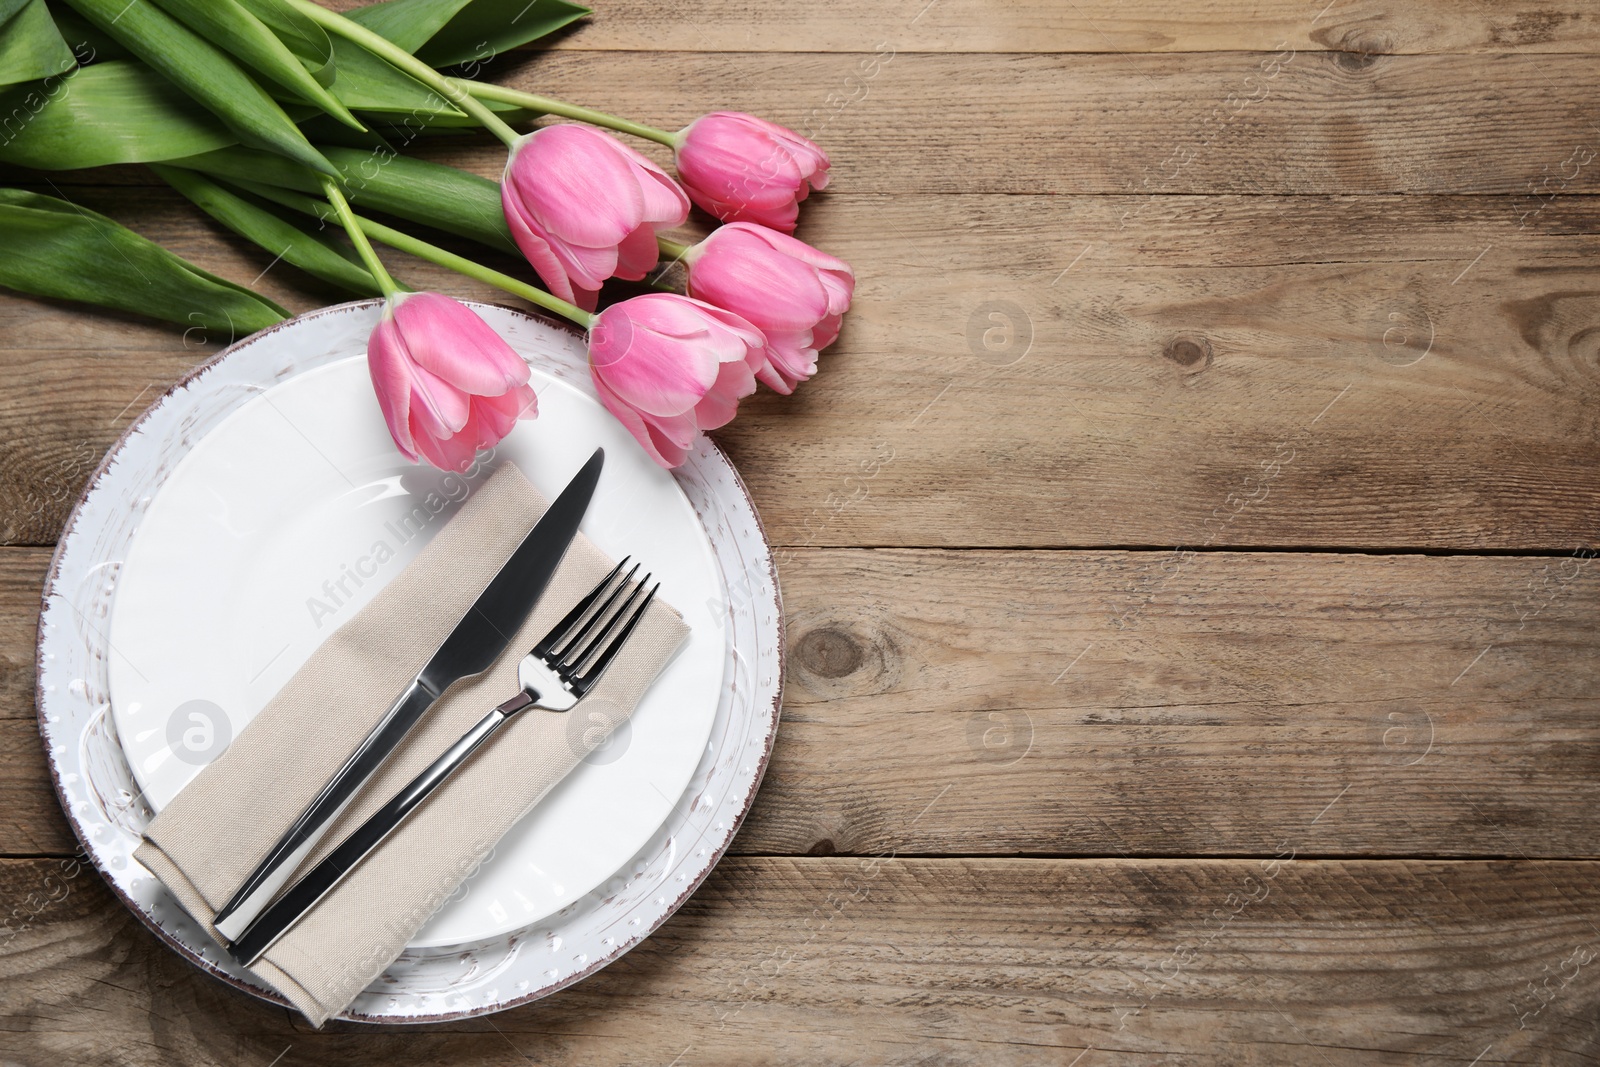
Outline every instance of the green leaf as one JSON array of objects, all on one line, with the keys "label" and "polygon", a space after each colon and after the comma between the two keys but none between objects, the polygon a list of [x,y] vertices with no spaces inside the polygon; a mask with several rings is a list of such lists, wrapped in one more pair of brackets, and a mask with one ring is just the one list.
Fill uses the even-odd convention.
[{"label": "green leaf", "polygon": [[480,63],[505,50],[519,47],[558,29],[590,13],[589,8],[558,0],[388,0],[347,12],[347,17],[364,25],[437,67]]},{"label": "green leaf", "polygon": [[336,76],[329,89],[342,103],[353,110],[428,114],[456,111],[436,92],[360,46],[342,38],[333,38],[332,44]]},{"label": "green leaf", "polygon": [[265,24],[301,61],[303,65],[323,87],[331,86],[334,76],[334,59],[330,37],[322,27],[281,0],[239,0],[240,4]]},{"label": "green leaf", "polygon": [[[323,146],[324,153],[342,172],[347,197],[358,210],[381,212],[471,239],[500,251],[521,255],[505,222],[498,183],[457,169],[393,153],[389,149],[365,150]],[[234,146],[171,162],[176,165],[198,170],[232,181],[252,181],[319,195],[320,187],[311,173],[270,155]]]},{"label": "green leaf", "polygon": [[0,161],[48,170],[64,170],[124,163],[156,161],[208,151],[238,142],[238,136],[223,126],[209,111],[143,64],[130,61],[114,61],[82,67],[62,79],[15,87],[0,94]]},{"label": "green leaf", "polygon": [[362,209],[375,210],[469,238],[496,249],[521,256],[505,220],[498,183],[458,169],[410,157],[330,147],[329,158],[345,173],[345,193],[352,204]]},{"label": "green leaf", "polygon": [[0,285],[35,295],[79,301],[123,310],[240,337],[288,318],[288,311],[240,286],[206,272],[108,218],[62,200],[16,189],[0,189],[0,243],[7,251],[0,259]]},{"label": "green leaf", "polygon": [[363,295],[383,295],[381,288],[352,252],[347,252],[319,236],[308,232],[255,203],[240,197],[193,171],[155,164],[152,169],[202,210],[232,231],[255,243],[279,259],[333,285]]},{"label": "green leaf", "polygon": [[332,166],[304,137],[284,110],[226,54],[153,5],[141,0],[67,0],[73,8],[223,120],[245,142],[272,150],[326,173],[333,174]]},{"label": "green leaf", "polygon": [[[351,109],[377,115],[403,115],[419,124],[428,124],[445,119],[476,128],[479,124],[449,104],[440,94],[361,46],[342,38],[333,38],[336,76],[330,88],[334,96]],[[498,102],[488,102],[496,112],[514,112],[514,107]]]},{"label": "green leaf", "polygon": [[59,1],[46,4],[59,32],[78,58],[80,65],[87,65],[94,62],[132,58],[132,54],[115,41]]},{"label": "green leaf", "polygon": [[315,175],[306,169],[275,155],[239,146],[233,146],[168,161],[174,166],[197,171],[227,180],[246,179],[308,193],[321,195],[321,186]]},{"label": "green leaf", "polygon": [[0,86],[63,76],[77,65],[77,60],[58,30],[43,0],[0,0]]},{"label": "green leaf", "polygon": [[363,129],[361,123],[312,75],[301,61],[271,29],[236,0],[154,0],[166,12],[218,47],[230,53],[255,71],[355,129]]}]

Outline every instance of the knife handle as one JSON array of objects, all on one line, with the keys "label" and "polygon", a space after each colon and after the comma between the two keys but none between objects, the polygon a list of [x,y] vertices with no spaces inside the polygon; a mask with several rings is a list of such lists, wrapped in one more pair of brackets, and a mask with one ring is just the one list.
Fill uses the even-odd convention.
[{"label": "knife handle", "polygon": [[534,703],[534,698],[524,690],[489,713],[323,859],[276,900],[231,945],[229,951],[242,965],[251,966],[296,922],[403,823],[408,816],[508,720]]},{"label": "knife handle", "polygon": [[230,941],[241,935],[293,875],[366,782],[434,702],[438,695],[417,680],[413,680],[334,775],[268,852],[212,921],[219,934]]}]

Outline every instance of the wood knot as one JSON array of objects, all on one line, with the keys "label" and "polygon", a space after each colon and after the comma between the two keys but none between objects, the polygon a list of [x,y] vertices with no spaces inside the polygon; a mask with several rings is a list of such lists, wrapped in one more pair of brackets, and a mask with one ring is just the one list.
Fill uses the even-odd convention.
[{"label": "wood knot", "polygon": [[789,646],[787,660],[791,679],[820,699],[867,695],[889,691],[897,685],[901,676],[901,655],[897,642],[881,620],[871,615],[844,618],[834,612],[806,612],[788,619],[789,632],[798,635]]},{"label": "wood knot", "polygon": [[1342,51],[1334,54],[1334,62],[1340,69],[1348,73],[1361,73],[1377,63],[1379,53],[1367,51]]},{"label": "wood knot", "polygon": [[866,656],[854,638],[839,629],[827,627],[811,631],[801,638],[795,648],[798,665],[812,675],[832,679],[845,677],[859,670]]},{"label": "wood knot", "polygon": [[1331,60],[1340,70],[1350,73],[1361,73],[1372,67],[1381,56],[1393,54],[1395,50],[1394,42],[1389,36],[1379,33],[1375,34],[1366,28],[1351,28],[1341,33],[1333,27],[1327,27],[1312,34],[1312,39],[1329,50]]},{"label": "wood knot", "polygon": [[1209,342],[1205,338],[1188,335],[1181,335],[1169,341],[1163,352],[1163,356],[1192,373],[1198,373],[1210,366],[1213,359],[1213,351]]}]

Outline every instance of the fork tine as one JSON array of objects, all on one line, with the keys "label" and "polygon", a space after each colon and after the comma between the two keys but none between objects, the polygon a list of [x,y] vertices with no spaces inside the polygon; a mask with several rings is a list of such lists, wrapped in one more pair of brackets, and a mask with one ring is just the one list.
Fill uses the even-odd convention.
[{"label": "fork tine", "polygon": [[[610,643],[600,654],[588,671],[569,682],[580,698],[596,683],[619,653],[644,615],[659,588],[659,581],[644,597],[620,631],[615,634]],[[641,592],[649,578],[648,574],[638,588]],[[619,610],[618,618],[624,613]]]},{"label": "fork tine", "polygon": [[552,647],[564,637],[583,617],[630,560],[631,555],[622,559],[611,572],[565,616],[558,622],[532,650],[532,654],[542,658],[547,655]]},{"label": "fork tine", "polygon": [[559,672],[563,671],[563,665],[570,665],[572,651],[582,643],[596,626],[604,621],[619,597],[630,590],[633,578],[640,568],[640,564],[636,563],[609,594],[565,641],[561,647],[550,652],[545,658],[548,665]]},{"label": "fork tine", "polygon": [[[595,609],[595,603],[611,589],[619,574],[632,557],[626,557],[587,594],[577,603],[561,621],[557,623],[531,652],[548,661],[559,660],[561,653],[554,650],[561,642],[566,641],[569,645],[584,633],[593,621],[593,617],[603,613],[606,606]],[[631,571],[622,577],[618,588],[625,588],[640,565],[636,563]]]},{"label": "fork tine", "polygon": [[606,605],[604,622],[583,647],[581,651],[573,652],[570,647],[564,652],[561,663],[556,670],[569,680],[581,673],[583,666],[608,639],[610,635],[622,621],[644,590],[644,585],[650,578],[648,572],[640,583],[627,587],[628,596],[612,610],[612,601],[616,600],[615,594]]}]

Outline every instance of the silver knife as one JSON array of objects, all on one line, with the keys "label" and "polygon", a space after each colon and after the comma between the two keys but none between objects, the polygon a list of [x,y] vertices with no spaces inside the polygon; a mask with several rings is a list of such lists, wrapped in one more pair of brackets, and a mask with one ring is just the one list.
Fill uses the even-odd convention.
[{"label": "silver knife", "polygon": [[575,535],[594,492],[604,460],[604,449],[596,449],[429,659],[352,754],[269,851],[212,921],[219,934],[231,942],[238,938],[284,886],[375,771],[451,684],[489,669],[531,613]]}]

